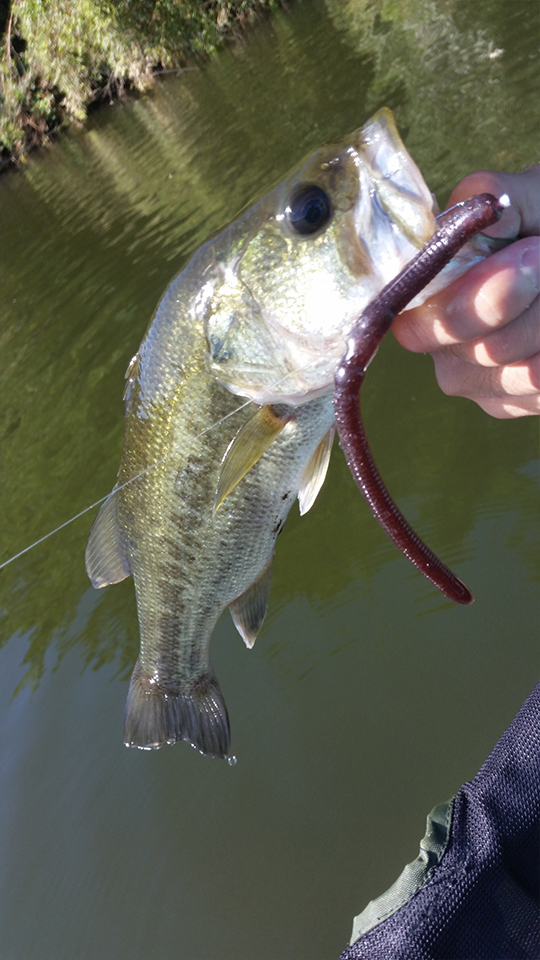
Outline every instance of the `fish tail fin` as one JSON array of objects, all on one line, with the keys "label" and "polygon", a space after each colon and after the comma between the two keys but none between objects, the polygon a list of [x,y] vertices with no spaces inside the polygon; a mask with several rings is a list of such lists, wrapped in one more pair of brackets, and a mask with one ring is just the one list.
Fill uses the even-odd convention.
[{"label": "fish tail fin", "polygon": [[227,758],[230,744],[230,730],[227,709],[217,680],[211,669],[193,685],[177,684],[161,685],[145,676],[138,659],[132,675],[126,704],[124,730],[124,745],[144,749],[154,749],[183,740],[188,742],[202,753],[216,757]]}]

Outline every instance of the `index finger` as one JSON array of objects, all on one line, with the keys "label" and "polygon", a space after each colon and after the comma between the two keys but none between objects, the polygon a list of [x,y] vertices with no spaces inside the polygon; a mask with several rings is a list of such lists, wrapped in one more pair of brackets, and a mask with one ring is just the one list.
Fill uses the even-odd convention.
[{"label": "index finger", "polygon": [[532,166],[522,173],[510,173],[487,170],[471,173],[460,182],[449,197],[448,207],[479,193],[489,192],[498,197],[505,193],[510,197],[511,205],[504,212],[498,223],[487,229],[486,234],[495,237],[514,238],[518,236],[540,236],[540,163]]},{"label": "index finger", "polygon": [[506,325],[521,315],[538,296],[540,280],[540,237],[521,239],[488,257],[416,308],[405,311],[396,318],[392,328],[395,336],[404,347],[415,352],[425,352],[481,338]]}]

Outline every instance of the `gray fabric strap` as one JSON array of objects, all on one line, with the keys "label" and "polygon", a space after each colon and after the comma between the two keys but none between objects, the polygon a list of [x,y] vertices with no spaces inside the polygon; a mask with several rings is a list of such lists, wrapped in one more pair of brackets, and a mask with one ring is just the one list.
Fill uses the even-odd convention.
[{"label": "gray fabric strap", "polygon": [[453,809],[454,798],[435,806],[427,818],[425,835],[420,844],[420,851],[418,857],[406,866],[394,884],[383,894],[369,903],[361,913],[354,918],[351,940],[351,944],[404,906],[429,880],[431,872],[440,862],[445,852],[449,840]]}]

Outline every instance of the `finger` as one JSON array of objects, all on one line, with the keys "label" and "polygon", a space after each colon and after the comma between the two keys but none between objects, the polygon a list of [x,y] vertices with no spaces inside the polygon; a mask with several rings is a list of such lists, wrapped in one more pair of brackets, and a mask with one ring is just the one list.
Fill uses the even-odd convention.
[{"label": "finger", "polygon": [[433,353],[437,379],[440,387],[447,395],[467,397],[474,400],[485,399],[523,397],[532,397],[540,394],[540,352],[525,361],[500,367],[482,367],[456,357],[445,349]]},{"label": "finger", "polygon": [[510,399],[478,399],[472,398],[485,412],[494,417],[501,419],[507,419],[526,416],[540,415],[540,396],[529,396],[525,397],[514,397]]},{"label": "finger", "polygon": [[485,231],[490,236],[511,238],[519,236],[536,236],[540,234],[540,164],[536,164],[522,173],[506,173],[487,170],[472,173],[464,178],[453,191],[449,199],[448,207],[478,193],[489,192],[498,197],[504,193],[508,194],[512,205],[505,210],[499,222]]},{"label": "finger", "polygon": [[540,297],[537,297],[533,304],[516,319],[485,337],[446,348],[450,352],[461,359],[476,363],[482,366],[501,366],[515,363],[525,358],[531,357],[540,350]]},{"label": "finger", "polygon": [[488,258],[417,308],[403,313],[396,318],[392,329],[399,342],[406,348],[415,352],[430,352],[442,346],[478,339],[515,319],[532,304],[540,289],[540,238],[532,237],[518,241]]}]

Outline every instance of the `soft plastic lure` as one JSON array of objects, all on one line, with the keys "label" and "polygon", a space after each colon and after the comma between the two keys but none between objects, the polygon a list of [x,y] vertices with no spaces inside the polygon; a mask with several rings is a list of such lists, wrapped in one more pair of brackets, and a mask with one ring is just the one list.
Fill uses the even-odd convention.
[{"label": "soft plastic lure", "polygon": [[335,373],[334,402],[335,418],[342,447],[355,481],[367,501],[374,516],[403,553],[422,573],[450,599],[461,604],[473,603],[473,597],[466,585],[442,562],[416,534],[391,498],[377,469],[365,434],[360,407],[360,390],[368,365],[395,318],[443,268],[464,244],[478,232],[497,222],[510,202],[506,194],[498,199],[490,194],[481,194],[456,205],[439,218],[440,227],[423,248],[365,309],[350,332],[347,342],[347,350]]}]

